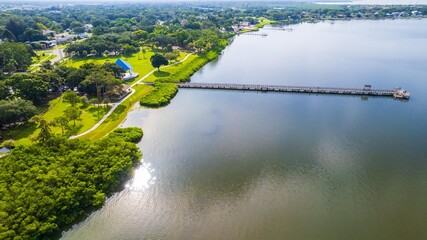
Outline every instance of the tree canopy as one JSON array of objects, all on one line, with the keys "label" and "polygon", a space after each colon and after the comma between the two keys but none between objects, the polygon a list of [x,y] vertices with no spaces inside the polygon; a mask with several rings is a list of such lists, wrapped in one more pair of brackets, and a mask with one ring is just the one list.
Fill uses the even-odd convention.
[{"label": "tree canopy", "polygon": [[35,54],[32,49],[28,46],[22,43],[5,42],[5,43],[0,44],[0,68],[3,68],[5,72],[12,73],[18,71],[25,71],[31,64],[32,58]]},{"label": "tree canopy", "polygon": [[0,100],[0,126],[21,121],[24,121],[30,118],[35,114],[37,109],[36,108],[32,103],[33,102],[25,100],[18,98],[14,98],[16,99],[6,100]]},{"label": "tree canopy", "polygon": [[157,53],[150,57],[150,60],[153,67],[158,68],[158,71],[160,71],[160,66],[169,64],[167,59],[164,55]]},{"label": "tree canopy", "polygon": [[117,136],[97,141],[66,140],[62,138],[52,137],[43,142],[29,146],[17,146],[10,155],[0,161],[0,239],[49,239],[62,225],[72,223],[78,216],[82,215],[87,208],[100,206],[104,203],[106,196],[116,189],[139,161],[141,154],[135,144],[126,141],[122,138]]}]

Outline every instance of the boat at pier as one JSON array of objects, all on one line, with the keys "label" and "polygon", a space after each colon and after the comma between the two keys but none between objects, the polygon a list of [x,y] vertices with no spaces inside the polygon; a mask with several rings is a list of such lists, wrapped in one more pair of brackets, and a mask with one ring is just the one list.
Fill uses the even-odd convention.
[{"label": "boat at pier", "polygon": [[404,99],[409,99],[410,97],[410,93],[405,90],[401,88],[396,88],[393,94],[394,99],[395,98]]}]

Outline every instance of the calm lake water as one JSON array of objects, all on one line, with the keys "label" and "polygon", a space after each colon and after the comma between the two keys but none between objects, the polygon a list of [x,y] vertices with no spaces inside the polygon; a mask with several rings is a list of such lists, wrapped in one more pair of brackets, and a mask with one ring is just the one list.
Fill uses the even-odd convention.
[{"label": "calm lake water", "polygon": [[416,240],[427,239],[427,20],[357,21],[295,25],[292,32],[264,30],[268,37],[238,36],[218,60],[209,64],[193,76],[193,82],[260,83],[295,85],[358,87],[371,83],[374,88],[402,87],[413,93],[409,102],[385,98],[298,94],[194,90],[181,90],[169,106],[159,109],[137,108],[129,114],[123,126],[138,126],[144,128],[144,138],[139,145],[144,153],[142,165],[124,190],[113,195],[101,209],[63,235],[64,240],[183,239],[304,239],[315,240],[369,239],[376,240],[407,239]]}]

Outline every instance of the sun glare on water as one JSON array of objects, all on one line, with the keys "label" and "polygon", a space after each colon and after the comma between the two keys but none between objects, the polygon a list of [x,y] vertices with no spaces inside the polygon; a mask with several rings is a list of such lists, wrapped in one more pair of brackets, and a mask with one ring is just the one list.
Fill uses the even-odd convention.
[{"label": "sun glare on water", "polygon": [[134,176],[132,180],[131,179],[127,185],[126,183],[126,188],[130,189],[132,191],[143,191],[149,188],[151,186],[150,185],[154,184],[155,179],[156,178],[152,176],[153,171],[155,170],[151,168],[151,164],[149,163],[143,163],[137,168],[136,168],[134,172]]}]

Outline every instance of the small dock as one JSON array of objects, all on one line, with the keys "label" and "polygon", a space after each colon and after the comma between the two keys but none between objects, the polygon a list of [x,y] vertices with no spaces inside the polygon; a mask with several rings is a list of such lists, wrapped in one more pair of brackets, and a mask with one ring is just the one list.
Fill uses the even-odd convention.
[{"label": "small dock", "polygon": [[409,92],[407,97],[400,97],[400,92],[405,91],[399,88],[395,89],[387,90],[380,89],[360,88],[345,88],[323,87],[309,87],[295,86],[273,85],[238,84],[210,83],[196,83],[189,82],[185,83],[176,83],[179,88],[207,89],[220,90],[252,91],[269,92],[282,92],[301,93],[324,94],[350,95],[371,96],[393,97],[396,98],[409,98]]},{"label": "small dock", "polygon": [[269,35],[265,33],[253,32],[245,32],[243,33],[238,34],[241,35],[248,35],[257,36],[266,37]]},{"label": "small dock", "polygon": [[271,28],[273,27],[265,28],[265,27],[261,29],[266,30],[281,31],[285,31],[292,32],[293,30],[293,28],[284,28],[286,27],[278,28],[280,27],[276,28]]}]

